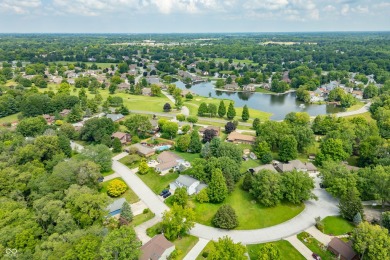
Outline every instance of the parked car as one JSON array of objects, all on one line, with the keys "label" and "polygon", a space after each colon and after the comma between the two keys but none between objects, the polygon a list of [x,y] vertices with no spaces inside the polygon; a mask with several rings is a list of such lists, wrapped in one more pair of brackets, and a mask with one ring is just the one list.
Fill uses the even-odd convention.
[{"label": "parked car", "polygon": [[104,178],[105,177],[99,177],[98,180],[98,182],[103,182]]},{"label": "parked car", "polygon": [[163,196],[164,199],[170,196],[171,194],[172,193],[168,191],[168,193],[165,193]]},{"label": "parked car", "polygon": [[314,253],[313,252],[312,257],[316,260],[321,260],[321,257],[318,255]]},{"label": "parked car", "polygon": [[168,189],[164,189],[160,194],[160,196],[162,196],[169,192],[169,190]]}]

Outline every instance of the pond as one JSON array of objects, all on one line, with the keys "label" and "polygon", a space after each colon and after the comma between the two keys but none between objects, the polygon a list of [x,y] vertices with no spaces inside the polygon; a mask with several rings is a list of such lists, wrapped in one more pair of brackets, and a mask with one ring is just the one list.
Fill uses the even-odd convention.
[{"label": "pond", "polygon": [[[316,116],[322,114],[328,114],[342,112],[344,109],[331,105],[327,105],[305,104],[295,98],[296,94],[293,92],[285,94],[276,95],[252,92],[228,92],[216,90],[214,85],[211,81],[194,85],[189,88],[191,91],[201,96],[218,98],[221,99],[228,99],[233,100],[236,107],[242,107],[246,105],[250,108],[271,113],[274,115],[270,116],[272,120],[283,120],[286,114],[293,112],[305,112],[312,116]],[[181,89],[188,89],[183,82],[179,81],[175,82],[175,85]]]}]

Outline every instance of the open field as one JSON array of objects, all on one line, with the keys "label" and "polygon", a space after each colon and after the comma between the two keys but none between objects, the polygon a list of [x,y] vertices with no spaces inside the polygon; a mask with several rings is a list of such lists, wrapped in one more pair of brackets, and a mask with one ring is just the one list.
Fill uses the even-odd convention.
[{"label": "open field", "polygon": [[289,242],[284,240],[279,240],[281,241],[271,242],[272,243],[259,244],[247,245],[247,249],[250,257],[252,259],[256,259],[256,255],[257,251],[265,245],[267,244],[271,244],[276,247],[279,251],[280,260],[288,260],[292,259],[297,260],[304,260],[305,258],[301,255],[299,251],[294,248]]}]

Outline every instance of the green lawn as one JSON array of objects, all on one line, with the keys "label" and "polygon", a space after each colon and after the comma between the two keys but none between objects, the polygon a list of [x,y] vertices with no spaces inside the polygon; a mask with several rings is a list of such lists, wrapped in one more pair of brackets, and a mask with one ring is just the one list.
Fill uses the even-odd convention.
[{"label": "green lawn", "polygon": [[176,250],[180,251],[179,252],[177,260],[178,259],[183,259],[188,253],[195,245],[199,240],[199,238],[194,236],[188,235],[185,236],[181,238],[179,238],[172,242],[175,244]]},{"label": "green lawn", "polygon": [[201,260],[206,259],[208,258],[205,258],[202,256],[203,252],[207,252],[209,253],[211,249],[213,249],[214,248],[213,241],[212,241],[208,242],[208,243],[202,251],[198,256],[196,259],[197,260]]},{"label": "green lawn", "polygon": [[113,174],[114,172],[114,170],[111,169],[111,170],[100,173],[104,176],[107,176]]},{"label": "green lawn", "polygon": [[169,186],[169,183],[173,182],[174,180],[178,178],[179,174],[177,173],[169,173],[163,176],[161,176],[153,170],[150,171],[150,172],[144,175],[137,174],[147,186],[153,190],[158,195],[161,191]]},{"label": "green lawn", "polygon": [[[125,198],[127,202],[131,204],[139,201],[140,200],[136,194],[128,187],[127,191],[125,193],[118,197],[114,198],[115,199],[121,198]],[[104,182],[100,184],[101,186],[99,192],[107,194],[107,187],[112,180],[111,179],[110,181]],[[118,179],[123,181],[123,179],[121,178],[115,178],[114,180]]]},{"label": "green lawn", "polygon": [[331,252],[327,250],[325,246],[306,232],[303,232],[297,235],[297,236],[299,240],[303,243],[313,252],[320,256],[322,260],[328,260],[335,259],[335,257]]},{"label": "green lawn", "polygon": [[172,152],[178,155],[184,159],[189,162],[192,162],[194,159],[199,158],[200,158],[200,154],[198,153],[192,154],[194,153],[189,153],[181,152],[174,150],[172,150]]},{"label": "green lawn", "polygon": [[[232,193],[226,198],[225,203],[231,205],[235,210],[239,221],[239,225],[236,229],[242,230],[253,229],[259,229],[279,224],[288,220],[299,214],[304,208],[304,204],[296,205],[284,203],[274,207],[266,207],[256,202],[252,196],[247,192],[241,189],[241,181]],[[223,204],[200,203],[193,201],[195,208],[194,208],[196,215],[196,222],[207,225],[212,226],[211,222],[218,209]]]},{"label": "green lawn", "polygon": [[256,92],[267,94],[274,94],[276,93],[269,90],[263,89],[265,88],[257,87],[256,90]]},{"label": "green lawn", "polygon": [[143,213],[135,216],[134,217],[131,223],[132,226],[137,226],[151,219],[155,216],[155,214],[149,210],[147,213]]},{"label": "green lawn", "polygon": [[261,164],[259,160],[254,160],[250,159],[246,161],[243,161],[240,168],[240,172],[243,173],[247,172],[249,168],[253,168],[258,166],[261,165]]},{"label": "green lawn", "polygon": [[120,162],[128,167],[128,168],[133,169],[138,167],[141,160],[141,158],[140,156],[140,160],[134,162],[130,164],[129,162],[128,164],[128,161],[129,155],[126,155],[126,156],[120,159],[119,162]]},{"label": "green lawn", "polygon": [[16,121],[18,121],[18,115],[21,113],[18,113],[4,117],[0,118],[0,125],[3,124],[8,123],[12,123]]},{"label": "green lawn", "polygon": [[354,228],[353,224],[342,218],[338,216],[329,216],[323,219],[324,227],[324,232],[325,234],[334,235],[342,235],[352,231]]},{"label": "green lawn", "polygon": [[252,259],[256,259],[256,252],[262,247],[267,244],[271,244],[275,246],[279,251],[280,255],[280,260],[288,260],[292,259],[297,260],[303,260],[305,259],[298,250],[295,249],[289,242],[284,240],[279,240],[281,241],[272,242],[264,244],[259,244],[247,245],[247,249],[250,257]]},{"label": "green lawn", "polygon": [[359,109],[365,105],[366,104],[360,101],[359,100],[356,104],[348,108],[347,107],[347,111],[354,111]]}]

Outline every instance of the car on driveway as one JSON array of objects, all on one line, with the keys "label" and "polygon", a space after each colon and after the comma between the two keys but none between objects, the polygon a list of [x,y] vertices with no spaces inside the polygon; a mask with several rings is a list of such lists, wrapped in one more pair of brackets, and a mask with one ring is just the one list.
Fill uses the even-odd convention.
[{"label": "car on driveway", "polygon": [[165,194],[169,192],[169,190],[167,189],[165,189],[158,195],[162,196],[166,195]]},{"label": "car on driveway", "polygon": [[170,196],[171,194],[172,193],[168,191],[167,193],[166,193],[162,196],[164,199]]}]

